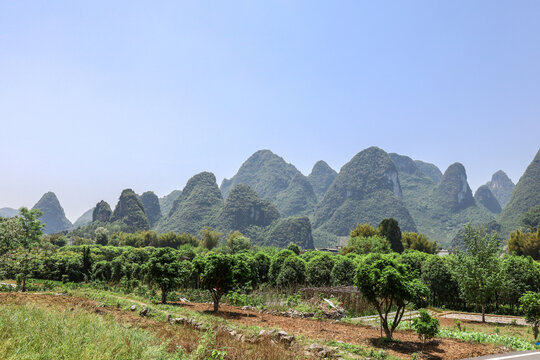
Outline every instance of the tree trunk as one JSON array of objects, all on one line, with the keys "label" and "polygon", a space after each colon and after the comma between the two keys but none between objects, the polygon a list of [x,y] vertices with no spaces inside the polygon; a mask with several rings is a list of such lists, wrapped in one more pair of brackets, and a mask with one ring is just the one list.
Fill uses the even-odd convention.
[{"label": "tree trunk", "polygon": [[161,302],[162,304],[166,304],[167,296],[167,292],[163,290],[162,291],[161,298]]},{"label": "tree trunk", "polygon": [[23,276],[22,288],[22,292],[26,292],[26,275]]},{"label": "tree trunk", "polygon": [[214,312],[217,313],[219,308],[219,301],[216,297],[214,300]]},{"label": "tree trunk", "polygon": [[482,314],[482,322],[485,323],[485,304],[481,304]]}]

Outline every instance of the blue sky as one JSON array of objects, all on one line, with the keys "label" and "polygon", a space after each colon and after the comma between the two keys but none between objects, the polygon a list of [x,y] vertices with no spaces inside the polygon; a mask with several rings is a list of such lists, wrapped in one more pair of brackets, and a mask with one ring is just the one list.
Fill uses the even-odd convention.
[{"label": "blue sky", "polygon": [[1,154],[0,207],[32,206],[45,191],[55,191],[72,221],[103,198],[114,206],[122,189],[130,187],[139,193],[153,189],[159,196],[183,187],[190,176],[205,170],[214,172],[220,184],[223,177],[231,177],[249,155],[261,148],[270,149],[308,174],[316,160],[325,159],[336,171],[360,150],[372,145],[437,164],[443,171],[456,160],[465,165],[473,191],[501,168],[516,182],[539,149],[540,107],[540,1],[244,1],[143,2],[133,1],[0,1],[0,148]]}]

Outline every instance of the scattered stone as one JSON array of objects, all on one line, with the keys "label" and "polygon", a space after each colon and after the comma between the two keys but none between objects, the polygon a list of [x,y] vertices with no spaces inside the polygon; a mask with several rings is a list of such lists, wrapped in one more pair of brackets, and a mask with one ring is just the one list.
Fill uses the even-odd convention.
[{"label": "scattered stone", "polygon": [[309,346],[308,351],[311,354],[320,358],[328,358],[335,357],[335,349],[334,349],[330,347],[324,346],[317,343],[314,343]]},{"label": "scattered stone", "polygon": [[141,311],[139,313],[140,316],[146,316],[148,314],[149,310],[147,307],[143,307]]},{"label": "scattered stone", "polygon": [[247,310],[252,311],[256,311],[256,308],[252,306],[244,306],[240,309],[245,311]]},{"label": "scattered stone", "polygon": [[135,304],[132,304],[130,308],[131,311],[136,311],[137,307]]}]

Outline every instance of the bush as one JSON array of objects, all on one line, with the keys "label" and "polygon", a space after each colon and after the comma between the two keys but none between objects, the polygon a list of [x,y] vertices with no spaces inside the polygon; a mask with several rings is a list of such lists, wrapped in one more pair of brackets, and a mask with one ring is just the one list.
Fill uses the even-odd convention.
[{"label": "bush", "polygon": [[424,345],[426,341],[436,336],[439,330],[439,324],[440,326],[439,320],[432,317],[430,315],[425,309],[419,309],[420,318],[413,319],[413,325],[417,334]]}]

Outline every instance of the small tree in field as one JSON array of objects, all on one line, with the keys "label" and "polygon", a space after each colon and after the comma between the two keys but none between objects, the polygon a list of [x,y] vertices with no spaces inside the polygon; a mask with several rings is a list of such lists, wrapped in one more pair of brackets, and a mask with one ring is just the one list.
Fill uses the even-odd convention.
[{"label": "small tree in field", "polygon": [[482,322],[485,322],[485,306],[491,299],[501,285],[502,281],[500,254],[500,242],[497,233],[489,233],[482,227],[474,227],[470,225],[466,225],[464,229],[465,233],[464,240],[467,250],[464,252],[458,252],[458,260],[455,265],[454,269],[454,275],[458,283],[462,297],[468,302],[477,304],[481,306],[482,314]]},{"label": "small tree in field", "polygon": [[226,254],[212,254],[205,258],[202,264],[203,267],[201,275],[202,285],[210,292],[214,305],[214,312],[219,311],[219,302],[222,296],[228,292],[232,287],[234,283],[233,260],[231,256]]},{"label": "small tree in field", "polygon": [[440,326],[439,320],[432,317],[430,315],[425,309],[420,309],[419,312],[420,316],[413,320],[413,325],[424,347],[426,341],[436,336],[439,330],[439,324]]},{"label": "small tree in field", "polygon": [[383,219],[379,225],[379,234],[384,237],[388,240],[393,251],[400,253],[404,252],[404,248],[402,242],[402,237],[401,230],[398,224],[398,221],[392,218]]},{"label": "small tree in field", "polygon": [[150,282],[158,285],[161,291],[161,302],[165,305],[168,293],[178,288],[184,280],[188,277],[190,270],[188,267],[189,263],[179,261],[176,251],[171,248],[160,248],[155,250],[145,265],[147,275]]},{"label": "small tree in field", "polygon": [[[401,320],[407,305],[411,303],[416,304],[426,301],[429,297],[429,290],[419,279],[414,279],[408,266],[399,263],[390,255],[373,254],[360,263],[357,269],[355,283],[358,288],[366,299],[374,306],[378,313],[381,320],[381,324],[387,338],[391,339],[394,332]],[[396,310],[393,319],[389,320],[389,314],[391,310]]]},{"label": "small tree in field", "polygon": [[538,336],[539,332],[540,320],[540,292],[532,292],[528,291],[520,299],[521,306],[522,310],[525,314],[527,322],[531,323],[533,329],[534,339],[536,340]]}]

